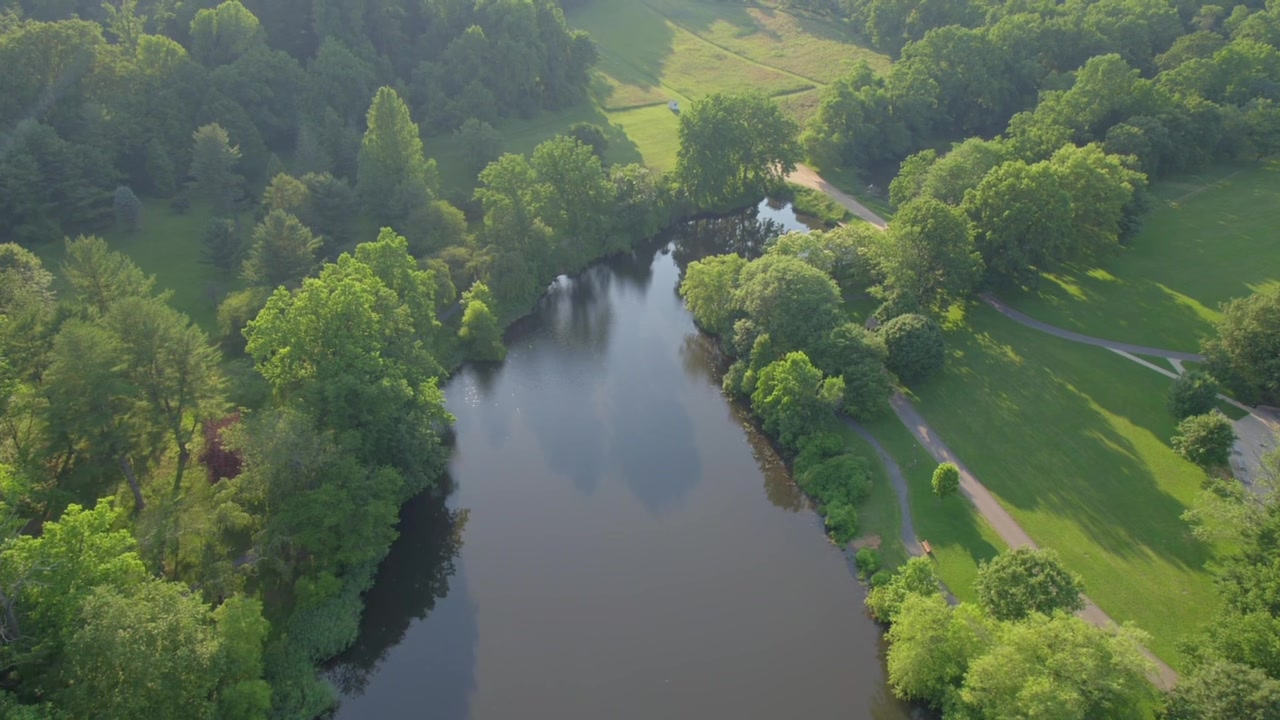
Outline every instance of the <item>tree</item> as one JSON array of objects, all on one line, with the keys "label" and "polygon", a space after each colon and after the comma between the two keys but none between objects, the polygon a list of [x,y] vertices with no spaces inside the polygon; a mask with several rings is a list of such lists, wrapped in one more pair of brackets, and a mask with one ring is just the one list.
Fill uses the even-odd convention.
[{"label": "tree", "polygon": [[1199,370],[1191,370],[1177,377],[1170,386],[1167,395],[1169,412],[1179,421],[1194,415],[1201,415],[1209,412],[1217,406],[1219,387],[1211,375]]},{"label": "tree", "polygon": [[887,583],[873,588],[868,595],[865,603],[874,619],[884,623],[892,623],[907,598],[914,595],[940,595],[940,588],[933,567],[933,561],[926,557],[913,557],[895,573]]},{"label": "tree", "polygon": [[1060,185],[1070,198],[1073,218],[1067,234],[1070,244],[1067,259],[1102,258],[1118,247],[1125,225],[1126,214],[1134,200],[1135,193],[1146,186],[1146,177],[1141,173],[1131,169],[1121,157],[1107,154],[1100,145],[1095,143],[1082,147],[1066,145],[1053,154],[1048,162]]},{"label": "tree", "polygon": [[679,291],[698,326],[711,334],[722,336],[730,332],[736,319],[733,302],[740,275],[748,262],[738,254],[726,254],[707,257],[690,263],[687,267]]},{"label": "tree", "polygon": [[1000,554],[990,561],[981,563],[975,589],[980,604],[995,619],[1013,621],[1021,620],[1034,613],[1049,615],[1059,611],[1074,612],[1083,609],[1083,584],[1079,577],[1065,568],[1056,552],[1050,549],[1035,549],[1028,547],[1019,547]]},{"label": "tree", "polygon": [[1236,440],[1236,435],[1231,420],[1215,408],[1209,413],[1187,417],[1179,423],[1176,434],[1172,439],[1173,448],[1184,458],[1205,469],[1227,466]]},{"label": "tree", "polygon": [[[842,453],[826,459],[797,473],[797,483],[808,495],[821,503],[825,507],[842,505],[853,506],[865,500],[870,494],[872,483],[869,467],[865,459],[849,453]],[[807,444],[803,441],[799,444],[808,448]],[[802,466],[797,460],[797,468]]]},{"label": "tree", "polygon": [[281,173],[274,176],[263,193],[262,205],[268,212],[277,210],[296,215],[301,215],[305,210],[310,199],[308,186],[301,180],[285,173]]},{"label": "tree", "polygon": [[209,699],[218,684],[219,643],[207,608],[178,583],[151,580],[124,591],[109,587],[98,588],[87,597],[77,619],[76,628],[67,645],[67,661],[63,673],[69,688],[59,694],[67,711],[110,720],[144,717],[163,719],[213,718],[214,705]]},{"label": "tree", "polygon": [[925,307],[943,307],[968,295],[980,280],[983,266],[982,259],[972,244],[970,222],[961,211],[933,198],[922,198],[910,202],[900,208],[882,239],[871,246],[871,256],[883,273],[887,285],[896,291],[911,294]]},{"label": "tree", "polygon": [[987,650],[994,623],[967,604],[954,609],[940,593],[910,594],[903,599],[887,635],[889,646],[887,657],[889,681],[896,697],[927,702],[937,709],[954,702],[955,690],[961,683],[970,663]]},{"label": "tree", "polygon": [[939,498],[945,498],[958,492],[960,485],[960,472],[956,465],[949,463],[940,463],[932,474],[931,483],[934,494]]},{"label": "tree", "polygon": [[189,445],[201,422],[222,415],[224,399],[224,383],[220,368],[221,359],[202,330],[187,318],[161,300],[135,297],[116,304],[106,318],[107,325],[119,339],[127,381],[139,392],[150,426],[164,429],[177,451],[174,492],[180,489],[185,468],[189,461]]},{"label": "tree", "polygon": [[688,197],[699,207],[710,208],[748,201],[759,196],[791,172],[800,156],[797,140],[798,126],[782,113],[775,102],[762,95],[736,95],[712,94],[694,103],[680,115],[676,176]]},{"label": "tree", "polygon": [[841,409],[855,418],[870,419],[883,413],[888,407],[888,400],[892,392],[892,381],[884,365],[887,358],[887,351],[881,338],[855,323],[845,323],[838,326],[813,351],[813,361],[826,375],[842,377],[846,386]]},{"label": "tree", "polygon": [[459,335],[469,355],[473,360],[498,362],[505,358],[507,348],[503,345],[501,328],[490,307],[494,300],[487,286],[477,281],[469,290],[463,293],[462,302],[464,309]]},{"label": "tree", "polygon": [[1117,631],[1095,627],[1071,615],[1059,614],[1053,616],[1033,615],[1023,622],[1002,624],[990,650],[970,662],[960,694],[964,704],[976,718],[1045,718],[1057,720],[1084,720],[1092,718],[1142,718],[1144,705],[1151,702],[1153,691],[1146,677],[1150,664],[1141,654],[1141,633],[1125,627]]},{"label": "tree", "polygon": [[122,185],[117,187],[113,195],[113,212],[118,225],[129,230],[137,230],[141,228],[142,222],[142,206],[140,201],[129,187]]},{"label": "tree", "polygon": [[316,252],[321,245],[321,240],[317,238],[294,216],[281,210],[274,210],[254,229],[252,245],[242,271],[243,277],[252,284],[268,287],[296,287],[316,266]]},{"label": "tree", "polygon": [[105,241],[95,236],[81,236],[66,242],[66,256],[62,267],[63,273],[71,287],[71,302],[78,313],[85,317],[99,317],[105,315],[115,303],[125,298],[145,296],[151,293],[155,283],[154,277],[145,275],[126,255],[110,250]]},{"label": "tree", "polygon": [[1268,286],[1246,297],[1233,300],[1222,306],[1222,317],[1217,324],[1217,336],[1204,342],[1202,348],[1208,359],[1208,371],[1250,402],[1257,399],[1272,400],[1280,397],[1280,287]]},{"label": "tree", "polygon": [[230,273],[239,265],[242,253],[242,243],[234,221],[224,217],[215,217],[210,219],[201,238],[203,246],[200,262],[213,266],[223,273]]},{"label": "tree", "polygon": [[435,162],[424,157],[419,128],[412,120],[408,107],[393,88],[383,87],[376,92],[367,115],[367,130],[361,143],[358,162],[357,189],[367,211],[381,222],[397,222],[403,220],[412,208],[434,200],[438,182]]},{"label": "tree", "polygon": [[193,189],[200,195],[211,202],[217,210],[224,213],[230,211],[240,191],[244,179],[235,172],[240,159],[240,147],[232,144],[226,130],[220,124],[214,123],[198,128],[193,135],[192,159],[190,173],[193,179]]},{"label": "tree", "polygon": [[609,144],[603,129],[596,125],[579,121],[570,126],[568,135],[589,148],[603,163],[605,154]]},{"label": "tree", "polygon": [[941,329],[935,321],[922,315],[906,314],[894,318],[883,325],[878,332],[887,349],[887,367],[906,383],[923,380],[941,371],[945,363],[945,341]]},{"label": "tree", "polygon": [[50,431],[49,444],[60,466],[60,484],[69,490],[72,485],[69,473],[81,471],[88,475],[92,486],[77,488],[86,498],[102,495],[102,484],[119,477],[108,468],[119,468],[134,495],[136,513],[145,506],[134,463],[146,451],[145,430],[135,410],[138,402],[137,389],[131,385],[125,371],[121,341],[105,327],[74,318],[63,324],[54,340],[44,384],[48,400],[46,423]]},{"label": "tree", "polygon": [[295,293],[279,287],[259,314],[246,328],[247,350],[278,398],[321,422],[341,439],[344,451],[360,461],[392,467],[405,477],[405,487],[417,491],[427,486],[440,473],[447,454],[441,437],[453,419],[445,410],[436,379],[443,373],[439,361],[429,353],[439,339],[440,325],[434,314],[434,279],[407,254],[407,240],[385,229],[376,242],[366,243],[323,268],[318,277],[306,279]]},{"label": "tree", "polygon": [[[44,523],[41,536],[21,535],[6,544],[0,552],[0,592],[14,600],[20,631],[27,642],[8,646],[7,651],[21,650],[15,659],[24,668],[36,667],[46,669],[60,661],[66,644],[79,625],[78,616],[81,604],[98,587],[125,589],[144,582],[148,574],[137,553],[137,544],[129,530],[116,528],[123,514],[104,499],[88,510],[72,503],[60,519]],[[31,679],[57,686],[53,678],[41,672],[34,672]]]},{"label": "tree", "polygon": [[473,117],[466,120],[454,133],[454,140],[460,145],[467,160],[468,172],[477,174],[502,154],[503,140],[501,134],[488,123]]},{"label": "tree", "polygon": [[734,306],[753,322],[759,332],[770,336],[778,349],[783,352],[795,350],[811,351],[839,324],[841,299],[838,287],[830,277],[797,258],[781,255],[767,255],[746,265],[740,274],[738,287],[734,297]]},{"label": "tree", "polygon": [[840,546],[845,546],[857,536],[858,527],[857,522],[857,514],[854,506],[846,503],[837,503],[824,508],[824,524],[833,541]]},{"label": "tree", "polygon": [[1218,661],[1197,666],[1189,673],[1183,675],[1170,695],[1165,717],[1169,720],[1280,720],[1280,679],[1269,677],[1260,669],[1231,662]]},{"label": "tree", "polygon": [[615,224],[611,215],[616,199],[616,191],[598,158],[586,146],[571,138],[559,136],[537,145],[530,159],[530,166],[538,181],[531,191],[531,207],[538,217],[552,232],[560,251],[555,254],[561,268],[578,268],[601,253],[608,245]]},{"label": "tree", "polygon": [[804,353],[796,351],[788,354],[782,359],[772,363],[761,371],[754,391],[751,396],[752,411],[761,418],[766,432],[775,437],[785,447],[796,448],[801,438],[815,431],[826,415],[832,410],[843,394],[843,382],[836,378],[823,379],[821,371],[814,367]]},{"label": "tree", "polygon": [[1051,272],[1072,255],[1069,233],[1072,222],[1071,199],[1047,163],[1028,165],[1021,161],[1009,161],[995,168],[972,190],[965,194],[962,207],[973,223],[975,243],[991,276],[1016,283],[1031,283],[1037,279],[1039,272]]},{"label": "tree", "polygon": [[190,27],[192,55],[199,62],[210,67],[232,63],[253,48],[264,43],[264,35],[257,18],[237,0],[228,0],[213,8],[203,9],[196,13]]}]

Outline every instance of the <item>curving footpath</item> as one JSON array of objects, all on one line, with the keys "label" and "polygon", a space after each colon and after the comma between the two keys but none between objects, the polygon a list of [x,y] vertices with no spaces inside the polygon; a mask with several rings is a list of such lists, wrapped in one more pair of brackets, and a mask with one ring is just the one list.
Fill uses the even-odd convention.
[{"label": "curving footpath", "polygon": [[[961,490],[1009,547],[1036,546],[1030,537],[995,498],[958,459],[914,407],[908,398],[899,391],[891,399],[891,406],[899,419],[938,463],[949,462],[956,465],[961,474]],[[1203,361],[1201,356],[1102,340],[1064,330],[1035,320],[1008,307],[989,294],[981,298],[1001,313],[1023,324],[1066,339],[1100,346],[1120,352],[1144,354],[1182,361]],[[796,184],[824,192],[856,215],[880,229],[888,227],[886,221],[852,197],[831,185],[810,168],[800,164],[787,180]],[[906,483],[900,468],[870,434],[851,420],[845,419],[848,424],[872,443],[890,475],[902,509],[904,542],[913,555],[919,548],[912,525]],[[1143,647],[1142,653],[1155,665],[1153,682],[1166,691],[1177,683],[1177,672]],[[1115,627],[1116,623],[1092,601],[1085,597],[1086,607],[1076,615],[1102,629]]]},{"label": "curving footpath", "polygon": [[924,552],[914,528],[910,507],[907,482],[901,468],[896,461],[870,432],[850,417],[840,414],[840,419],[873,447],[888,475],[896,494],[901,516],[901,540],[908,553],[913,556],[922,556]]},{"label": "curving footpath", "polygon": [[980,299],[1003,315],[1027,327],[1067,340],[1100,347],[1119,352],[1157,357],[1178,361],[1205,362],[1203,355],[1117,342],[1090,336],[1063,329],[1032,318],[1012,308],[988,293],[980,295]]}]

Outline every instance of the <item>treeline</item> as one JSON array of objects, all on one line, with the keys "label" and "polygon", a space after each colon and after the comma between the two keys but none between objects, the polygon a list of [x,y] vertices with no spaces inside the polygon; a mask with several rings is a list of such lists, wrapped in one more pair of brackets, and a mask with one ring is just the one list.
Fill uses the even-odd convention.
[{"label": "treeline", "polygon": [[0,238],[27,244],[59,242],[65,235],[102,230],[111,220],[113,190],[122,184],[140,196],[169,197],[183,192],[193,159],[191,137],[196,128],[217,123],[240,150],[239,171],[258,189],[283,168],[282,157],[300,174],[327,173],[354,182],[366,111],[377,87],[396,86],[431,135],[455,130],[471,117],[483,122],[563,107],[581,98],[596,51],[586,34],[569,30],[554,0],[467,0],[323,2],[214,2],[210,0],[133,0],[45,2],[6,0],[0,3],[0,66],[11,69],[0,77],[0,148]]},{"label": "treeline", "polygon": [[1278,149],[1280,82],[1280,10],[1255,1],[1230,8],[1204,3],[1161,0],[1111,0],[1058,3],[916,2],[905,0],[791,0],[790,5],[833,15],[897,59],[887,75],[879,78],[864,64],[824,90],[821,104],[801,138],[807,155],[819,167],[851,166],[863,169],[892,164],[917,151],[973,136],[990,137],[1004,130],[1014,155],[1028,163],[1045,159],[1065,143],[1101,143],[1109,153],[1137,156],[1141,170],[1155,177],[1225,159],[1256,158]]},{"label": "treeline", "polygon": [[453,341],[435,317],[436,279],[408,254],[406,240],[388,231],[291,290],[280,287],[244,331],[255,366],[271,398],[252,413],[232,408],[218,352],[131,261],[91,236],[68,241],[62,293],[34,255],[14,244],[0,245],[0,378],[3,430],[0,501],[5,539],[0,551],[0,709],[7,718],[315,717],[333,702],[332,690],[316,676],[315,664],[347,647],[356,635],[361,599],[393,538],[401,502],[435,483],[447,458],[445,439],[451,421],[438,386]]}]

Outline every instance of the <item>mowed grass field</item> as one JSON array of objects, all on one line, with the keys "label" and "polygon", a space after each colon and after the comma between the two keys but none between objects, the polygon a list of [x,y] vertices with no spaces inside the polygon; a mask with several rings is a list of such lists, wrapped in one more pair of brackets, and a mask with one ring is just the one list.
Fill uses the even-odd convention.
[{"label": "mowed grass field", "polygon": [[[786,113],[802,122],[817,109],[821,88],[864,59],[880,72],[889,68],[889,58],[857,44],[837,27],[779,9],[750,7],[706,0],[597,0],[565,14],[571,27],[589,32],[600,53],[587,98],[574,107],[525,119],[509,119],[494,126],[503,134],[505,152],[528,153],[539,143],[567,129],[574,122],[588,122],[603,127],[610,143],[605,160],[616,163],[640,162],[660,172],[674,169],[678,145],[678,117],[666,104],[674,100],[683,106],[713,92],[739,93],[753,91],[773,96]],[[457,146],[448,135],[425,139],[426,153],[437,159],[446,193],[465,194],[475,185]]]},{"label": "mowed grass field", "polygon": [[1009,304],[1037,319],[1080,332],[1119,341],[1196,352],[1201,339],[1212,334],[1221,303],[1280,280],[1280,160],[1274,159],[1242,168],[1221,168],[1197,176],[1184,176],[1152,186],[1155,202],[1143,229],[1117,257],[1106,259],[1099,268],[1080,268],[1045,279],[1035,293],[1006,294]]},{"label": "mowed grass field", "polygon": [[[965,316],[953,314],[948,329],[948,366],[943,374],[913,388],[921,412],[939,434],[1039,544],[1058,550],[1068,567],[1082,575],[1088,595],[1118,622],[1131,621],[1153,635],[1150,649],[1176,668],[1182,663],[1175,644],[1206,621],[1217,602],[1206,566],[1216,549],[1195,540],[1180,517],[1198,494],[1202,472],[1173,453],[1168,442],[1176,428],[1164,405],[1168,379],[1105,350],[1053,338],[1010,321],[984,305],[974,305]],[[912,498],[923,512],[928,502]]]}]

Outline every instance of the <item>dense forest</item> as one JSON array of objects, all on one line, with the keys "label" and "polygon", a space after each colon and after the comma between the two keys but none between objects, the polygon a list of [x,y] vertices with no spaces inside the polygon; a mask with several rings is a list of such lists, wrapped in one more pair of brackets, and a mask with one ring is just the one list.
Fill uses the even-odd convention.
[{"label": "dense forest", "polygon": [[[335,701],[315,667],[353,643],[365,591],[395,535],[399,506],[440,480],[452,424],[439,387],[461,359],[501,360],[503,324],[525,312],[551,279],[655,234],[675,217],[754,202],[803,159],[822,167],[902,165],[890,191],[898,212],[887,233],[861,226],[777,239],[757,261],[728,255],[691,264],[681,289],[696,319],[735,359],[724,386],[745,399],[794,463],[801,486],[822,502],[833,536],[851,537],[866,470],[823,431],[834,409],[866,417],[883,411],[894,380],[927,377],[944,362],[938,314],[982,288],[1029,284],[1068,261],[1105,258],[1140,226],[1147,180],[1224,159],[1259,158],[1280,145],[1280,5],[1126,0],[1069,3],[791,0],[790,5],[835,19],[897,59],[883,78],[864,66],[827,88],[815,116],[801,128],[766,97],[710,95],[682,112],[678,164],[671,175],[603,163],[600,128],[575,125],[525,155],[505,154],[494,122],[583,103],[598,50],[552,0],[0,0],[0,358],[0,716],[18,718],[316,718]],[[1266,708],[1277,696],[1276,510],[1220,488],[1206,512],[1249,513],[1222,581],[1226,609],[1198,651],[1196,669],[1170,704],[1172,717],[1231,717],[1229,707]],[[98,235],[147,223],[143,205],[159,201],[180,213],[206,207],[199,259],[240,284],[219,300],[217,339],[172,307],[170,294]],[[1105,643],[1071,625],[1018,632],[896,591],[881,618],[903,612],[931,628],[964,622],[1010,635],[1006,647],[954,644],[954,662],[935,677],[920,669],[905,695],[975,717],[1010,717],[1007,696],[1043,686],[1034,674],[995,691],[960,687],[956,668],[980,659],[999,669],[1015,651],[1069,637],[1084,659]],[[1253,318],[1276,313],[1275,293],[1252,299],[1224,322],[1213,360],[1240,392],[1275,397],[1275,373],[1251,360]],[[475,176],[475,195],[446,196],[423,136],[462,144]],[[1100,715],[1137,697],[1134,683],[1104,691],[1107,665],[1075,687]],[[841,297],[869,293],[881,302],[875,333],[839,317]],[[1114,652],[1124,682],[1142,674],[1127,644]],[[902,648],[928,641],[895,624]],[[59,268],[39,259],[65,243]]]}]

